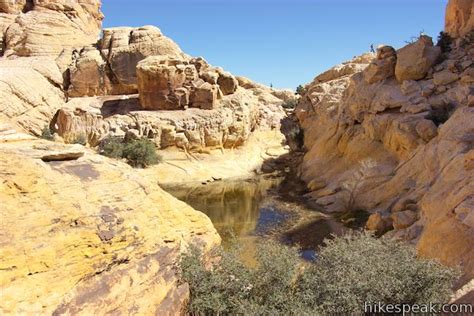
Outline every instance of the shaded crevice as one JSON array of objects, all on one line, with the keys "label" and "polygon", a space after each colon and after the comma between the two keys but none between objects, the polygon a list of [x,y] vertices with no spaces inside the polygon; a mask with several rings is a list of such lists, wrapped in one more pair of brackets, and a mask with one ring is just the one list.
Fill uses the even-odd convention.
[{"label": "shaded crevice", "polygon": [[27,0],[24,7],[23,8],[22,12],[25,13],[26,13],[33,10],[34,8],[34,1],[32,0]]}]

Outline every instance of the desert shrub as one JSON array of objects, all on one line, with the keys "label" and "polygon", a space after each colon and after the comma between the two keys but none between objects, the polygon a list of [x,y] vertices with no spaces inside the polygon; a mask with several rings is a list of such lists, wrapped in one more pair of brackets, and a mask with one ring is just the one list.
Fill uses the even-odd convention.
[{"label": "desert shrub", "polygon": [[54,141],[54,137],[49,126],[47,125],[46,124],[42,130],[40,138],[41,137],[43,139],[52,141],[53,139]]},{"label": "desert shrub", "polygon": [[191,292],[189,314],[296,315],[325,315],[340,312],[347,314],[363,312],[364,302],[401,303],[407,304],[435,302],[447,302],[453,285],[458,273],[433,261],[418,259],[412,246],[384,238],[377,239],[367,233],[358,233],[335,238],[327,243],[320,251],[316,262],[312,263],[303,262],[299,257],[299,250],[270,241],[261,242],[258,246],[255,267],[247,267],[240,259],[238,250],[225,251],[219,250],[216,256],[221,259],[213,263],[207,270],[202,263],[202,256],[195,248],[182,258],[181,265],[183,280],[189,283]]},{"label": "desert shrub", "polygon": [[139,139],[137,140],[132,140],[126,144],[123,150],[123,156],[127,161],[127,163],[134,167],[140,167],[145,168],[150,165],[159,164],[160,158],[157,154],[155,144],[147,139]]},{"label": "desert shrub", "polygon": [[288,109],[294,109],[296,107],[298,103],[297,99],[289,99],[283,103],[282,106],[283,108]]},{"label": "desert shrub", "polygon": [[139,167],[144,168],[158,163],[161,161],[161,157],[157,154],[155,144],[147,139],[124,140],[123,138],[111,137],[102,141],[99,147],[99,153],[110,158],[121,159],[126,159],[127,163],[134,167]]},{"label": "desert shrub", "polygon": [[377,239],[366,233],[358,233],[344,236],[326,242],[326,246],[321,249],[317,262],[309,268],[301,277],[301,294],[306,304],[323,314],[338,312],[351,313],[363,312],[364,302],[373,303],[378,302],[400,304],[419,304],[433,302],[448,302],[453,284],[458,275],[457,271],[444,267],[436,262],[417,258],[415,250],[412,246],[386,238]]},{"label": "desert shrub", "polygon": [[116,159],[120,159],[123,158],[123,152],[126,144],[125,143],[123,139],[119,137],[111,137],[105,139],[101,142],[99,146],[99,150],[100,154],[101,154],[108,157]]},{"label": "desert shrub", "polygon": [[442,31],[442,32],[439,33],[438,37],[437,46],[440,47],[442,52],[445,53],[450,51],[451,49],[451,45],[453,40],[451,36],[449,34]]},{"label": "desert shrub", "polygon": [[303,96],[305,93],[305,88],[301,85],[299,85],[296,89],[296,94],[301,95],[299,96]]}]

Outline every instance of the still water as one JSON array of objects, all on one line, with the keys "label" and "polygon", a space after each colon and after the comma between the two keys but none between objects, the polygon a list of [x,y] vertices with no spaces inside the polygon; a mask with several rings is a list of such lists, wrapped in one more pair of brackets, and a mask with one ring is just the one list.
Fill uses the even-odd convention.
[{"label": "still water", "polygon": [[324,239],[334,234],[340,234],[344,231],[344,227],[336,221],[313,210],[309,209],[302,203],[286,200],[280,194],[283,177],[266,177],[262,176],[249,180],[227,181],[212,182],[206,185],[174,187],[163,187],[169,193],[200,211],[208,215],[222,238],[224,246],[236,241],[248,255],[249,259],[255,251],[256,242],[263,237],[269,237],[276,238],[284,243],[297,245],[302,248],[302,255],[307,259],[312,259],[315,255],[315,250],[322,244]]}]

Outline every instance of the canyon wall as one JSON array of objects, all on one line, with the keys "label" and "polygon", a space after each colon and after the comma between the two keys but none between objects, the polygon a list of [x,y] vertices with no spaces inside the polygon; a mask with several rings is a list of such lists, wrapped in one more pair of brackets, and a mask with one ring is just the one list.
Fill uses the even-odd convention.
[{"label": "canyon wall", "polygon": [[364,210],[372,213],[367,224],[368,229],[415,243],[421,256],[436,258],[449,265],[461,265],[467,279],[474,277],[474,151],[474,136],[474,37],[470,16],[474,4],[470,1],[449,1],[446,19],[446,31],[453,37],[451,41],[445,37],[437,47],[428,36],[423,35],[416,41],[398,50],[386,45],[379,46],[376,54],[367,54],[340,65],[320,75],[305,87],[305,92],[295,112],[304,132],[304,141],[307,152],[301,167],[301,176],[308,184],[311,199],[328,211],[337,212]]}]

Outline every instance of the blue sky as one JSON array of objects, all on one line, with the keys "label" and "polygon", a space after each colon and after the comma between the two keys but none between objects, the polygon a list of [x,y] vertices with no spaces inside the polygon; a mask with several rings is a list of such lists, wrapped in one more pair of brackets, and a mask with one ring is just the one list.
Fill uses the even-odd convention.
[{"label": "blue sky", "polygon": [[388,44],[398,48],[404,46],[405,42],[422,31],[434,38],[443,29],[446,0],[177,0],[103,0],[104,27],[156,25],[168,36],[178,43],[185,52],[194,56],[202,56],[213,65],[220,66],[237,75],[242,75],[262,83],[280,88],[292,88],[310,81],[319,73],[339,63],[369,50],[371,44]]}]

